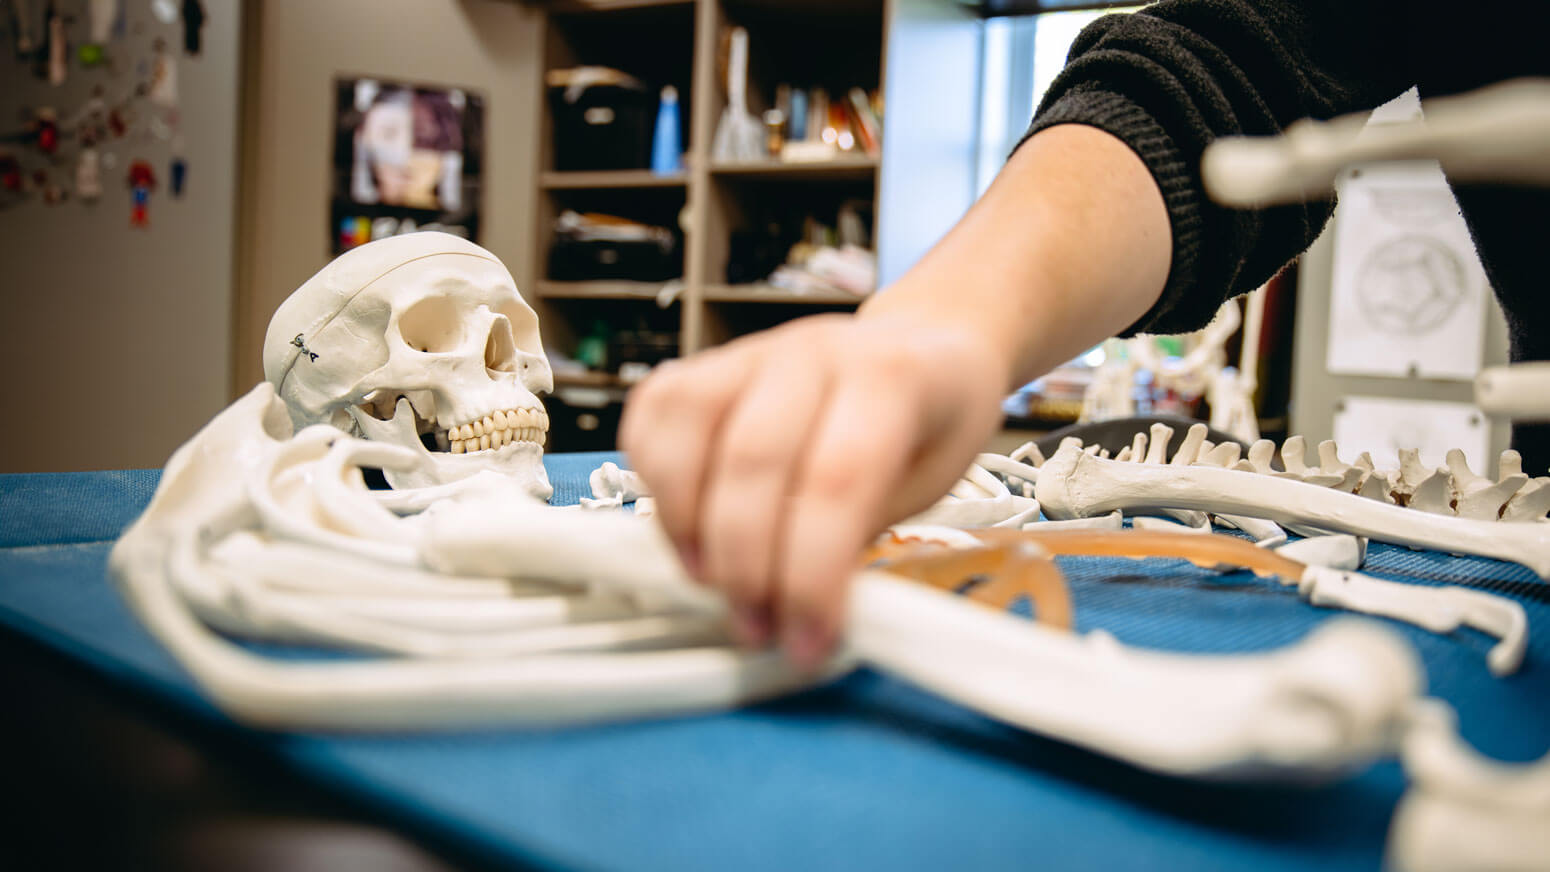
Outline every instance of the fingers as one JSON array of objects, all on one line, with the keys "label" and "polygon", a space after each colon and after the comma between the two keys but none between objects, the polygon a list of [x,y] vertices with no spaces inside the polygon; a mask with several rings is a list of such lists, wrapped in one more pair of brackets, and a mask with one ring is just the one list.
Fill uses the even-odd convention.
[{"label": "fingers", "polygon": [[719,432],[724,415],[759,359],[758,349],[728,348],[662,367],[630,393],[620,431],[620,442],[633,467],[652,488],[659,519],[690,573],[703,578],[698,551],[698,517],[710,449]]},{"label": "fingers", "polygon": [[883,508],[891,490],[896,487],[916,447],[920,401],[910,390],[897,390],[886,368],[875,363],[854,365],[834,387],[798,474],[796,488],[786,508],[786,526],[781,548],[778,610],[782,645],[790,659],[800,667],[815,668],[829,653],[840,634],[849,579],[861,550],[883,526]]},{"label": "fingers", "polygon": [[702,499],[698,538],[705,576],[726,593],[733,608],[734,628],[745,643],[760,646],[769,640],[771,619],[769,607],[776,582],[778,548],[793,474],[824,402],[828,379],[827,370],[817,354],[768,355],[727,416],[714,449]]}]

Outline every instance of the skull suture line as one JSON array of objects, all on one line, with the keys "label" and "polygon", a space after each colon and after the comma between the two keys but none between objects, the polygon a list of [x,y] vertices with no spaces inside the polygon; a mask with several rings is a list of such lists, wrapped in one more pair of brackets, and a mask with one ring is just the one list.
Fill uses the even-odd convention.
[{"label": "skull suture line", "polygon": [[449,233],[421,232],[367,243],[340,256],[307,281],[280,306],[269,324],[264,346],[264,374],[286,404],[297,428],[323,422],[372,440],[404,446],[421,453],[428,461],[412,471],[386,471],[394,488],[417,488],[459,481],[486,470],[516,479],[522,489],[543,499],[553,492],[540,461],[548,420],[537,394],[552,390],[552,373],[542,348],[537,315],[521,297],[510,274],[493,253]]}]

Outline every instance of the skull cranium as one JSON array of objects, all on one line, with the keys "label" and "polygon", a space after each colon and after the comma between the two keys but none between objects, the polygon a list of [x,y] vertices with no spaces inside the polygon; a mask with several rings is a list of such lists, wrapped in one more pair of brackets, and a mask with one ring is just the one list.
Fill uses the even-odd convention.
[{"label": "skull cranium", "polygon": [[386,472],[395,488],[414,488],[455,482],[487,470],[515,478],[526,492],[546,499],[552,490],[542,465],[542,445],[549,421],[537,394],[552,390],[552,374],[542,348],[537,315],[519,294],[510,273],[492,253],[466,240],[445,233],[421,232],[371,242],[343,254],[306,282],[275,311],[264,344],[264,374],[285,402],[297,427],[323,423],[417,451],[428,460],[413,472]]}]

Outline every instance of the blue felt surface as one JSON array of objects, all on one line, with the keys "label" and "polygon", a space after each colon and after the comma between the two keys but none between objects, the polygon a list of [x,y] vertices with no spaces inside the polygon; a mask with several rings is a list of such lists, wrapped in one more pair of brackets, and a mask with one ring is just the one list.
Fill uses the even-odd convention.
[{"label": "blue felt surface", "polygon": [[[1374,869],[1379,865],[1388,819],[1404,785],[1397,766],[1386,762],[1339,784],[1312,789],[1200,785],[1160,778],[995,723],[881,675],[862,672],[826,688],[760,707],[715,716],[562,730],[507,730],[381,737],[257,733],[228,723],[130,615],[104,575],[110,540],[148,501],[157,473],[135,472],[0,476],[0,627],[32,637],[185,717],[241,738],[306,776],[357,795],[393,820],[486,854],[553,868],[657,869],[940,868]],[[1082,630],[1101,626],[1129,644],[1185,651],[1257,651],[1293,642],[1332,613],[1301,604],[1289,590],[1242,573],[1219,576],[1169,561],[1064,560]],[[1550,642],[1534,637],[1522,672],[1507,680],[1492,679],[1482,662],[1488,641],[1468,632],[1442,637],[1391,622],[1422,653],[1433,693],[1458,707],[1465,736],[1487,753],[1513,760],[1535,759],[1550,750]],[[1519,566],[1376,546],[1367,571],[1421,583],[1467,583],[1523,601],[1535,629],[1550,617],[1550,590]],[[558,502],[573,502],[586,492],[586,474],[611,454],[546,457]]]}]

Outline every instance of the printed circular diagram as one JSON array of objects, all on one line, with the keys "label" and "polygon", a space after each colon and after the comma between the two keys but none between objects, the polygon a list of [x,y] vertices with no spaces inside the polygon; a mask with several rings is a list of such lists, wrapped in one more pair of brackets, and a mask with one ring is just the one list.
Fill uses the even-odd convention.
[{"label": "printed circular diagram", "polygon": [[1467,272],[1457,253],[1444,243],[1432,237],[1408,234],[1383,243],[1371,251],[1361,266],[1357,278],[1358,301],[1365,316],[1376,326],[1389,333],[1413,335],[1426,333],[1445,323],[1462,302],[1467,294]]}]

